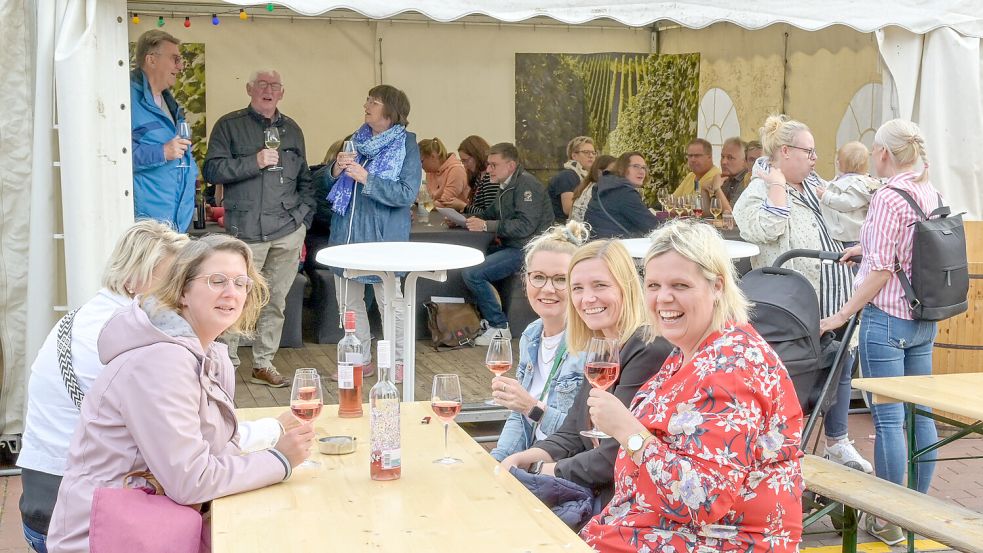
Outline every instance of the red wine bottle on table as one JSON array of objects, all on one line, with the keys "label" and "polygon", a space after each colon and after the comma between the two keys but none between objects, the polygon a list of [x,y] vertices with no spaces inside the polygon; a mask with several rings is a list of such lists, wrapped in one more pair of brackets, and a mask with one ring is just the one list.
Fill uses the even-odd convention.
[{"label": "red wine bottle on table", "polygon": [[355,335],[355,311],[345,311],[344,324],[345,336],[339,341],[337,349],[338,382],[339,396],[339,417],[346,418],[356,418],[363,416],[362,399],[363,376],[365,359],[363,347],[360,341]]},{"label": "red wine bottle on table", "polygon": [[370,477],[374,480],[392,480],[399,479],[401,475],[400,424],[400,399],[398,390],[392,381],[391,368],[391,356],[390,342],[386,340],[378,340],[376,361],[380,379],[371,389],[369,393],[370,425]]}]

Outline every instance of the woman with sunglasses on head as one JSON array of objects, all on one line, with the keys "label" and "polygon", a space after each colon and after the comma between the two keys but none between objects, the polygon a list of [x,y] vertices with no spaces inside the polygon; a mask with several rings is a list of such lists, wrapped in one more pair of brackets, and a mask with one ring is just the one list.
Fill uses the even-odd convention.
[{"label": "woman with sunglasses on head", "polygon": [[595,186],[583,219],[591,228],[593,238],[627,238],[643,236],[658,226],[659,222],[655,215],[645,206],[640,193],[648,174],[648,165],[640,152],[627,152],[618,157],[610,173],[602,175]]},{"label": "woman with sunglasses on head", "polygon": [[561,223],[566,222],[572,211],[574,199],[574,191],[582,181],[587,178],[597,155],[596,149],[592,138],[587,136],[577,136],[569,141],[566,147],[567,160],[563,165],[563,169],[550,180],[548,190],[556,222]]},{"label": "woman with sunglasses on head", "polygon": [[[759,247],[761,254],[751,259],[752,267],[770,266],[780,254],[793,249],[803,249],[836,252],[842,252],[845,245],[833,238],[822,212],[818,191],[827,185],[814,171],[817,157],[813,135],[805,124],[782,115],[769,116],[760,130],[764,156],[754,163],[751,182],[733,207],[733,216],[743,238]],[[874,471],[872,465],[858,453],[848,436],[848,418],[853,360],[847,359],[836,390],[836,401],[824,417],[825,455],[833,461],[870,473]],[[802,274],[814,288],[819,299],[821,318],[830,317],[846,303],[852,293],[853,271],[844,264],[822,264],[818,259],[796,258],[783,265]]]},{"label": "woman with sunglasses on head", "polygon": [[289,478],[292,468],[307,458],[315,432],[309,422],[284,432],[272,448],[249,452],[244,451],[233,404],[235,375],[226,346],[215,339],[227,331],[239,333],[252,332],[261,309],[269,297],[267,285],[254,267],[251,250],[244,242],[225,235],[209,235],[187,245],[175,257],[166,275],[143,296],[137,298],[111,316],[98,337],[99,357],[106,366],[86,394],[82,404],[80,422],[70,444],[68,460],[51,521],[47,546],[49,553],[82,553],[89,549],[90,513],[96,488],[122,488],[126,474],[136,471],[150,471],[173,502],[183,505],[197,505],[224,496],[267,486]]},{"label": "woman with sunglasses on head", "polygon": [[588,232],[584,224],[571,221],[562,226],[554,226],[528,244],[525,249],[525,284],[527,299],[539,318],[527,326],[520,339],[516,379],[500,376],[492,380],[492,395],[498,404],[512,411],[491,454],[498,462],[512,454],[529,448],[536,440],[545,438],[560,427],[583,379],[583,355],[568,353],[565,342],[567,283],[567,268],[576,249],[587,240]]},{"label": "woman with sunglasses on head", "polygon": [[[586,351],[592,337],[612,339],[621,344],[619,376],[608,388],[626,406],[642,385],[658,371],[673,349],[663,337],[652,339],[647,331],[647,320],[640,281],[633,259],[618,239],[592,242],[580,247],[573,256],[568,270],[567,317],[566,344],[571,354],[580,354]],[[561,427],[550,436],[533,444],[531,448],[509,456],[500,463],[506,470],[513,466],[570,480],[594,491],[596,506],[603,506],[613,495],[615,458],[619,448],[618,441],[608,438],[597,440],[580,434],[591,426],[586,403],[592,386],[583,383]]]}]

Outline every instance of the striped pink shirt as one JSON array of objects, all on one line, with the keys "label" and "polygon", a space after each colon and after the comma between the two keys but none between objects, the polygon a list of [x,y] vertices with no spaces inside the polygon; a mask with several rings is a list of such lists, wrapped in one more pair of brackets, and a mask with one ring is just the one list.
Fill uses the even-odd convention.
[{"label": "striped pink shirt", "polygon": [[910,225],[920,219],[913,208],[898,194],[886,188],[891,187],[907,191],[927,215],[939,206],[938,191],[928,182],[914,182],[918,175],[912,172],[904,172],[894,176],[872,196],[867,216],[861,230],[860,237],[863,259],[854,283],[856,290],[872,271],[883,270],[892,271],[892,277],[873,299],[871,303],[891,316],[912,321],[912,315],[899,280],[893,272],[895,257],[899,259],[903,269],[910,280],[913,237],[913,229]]}]

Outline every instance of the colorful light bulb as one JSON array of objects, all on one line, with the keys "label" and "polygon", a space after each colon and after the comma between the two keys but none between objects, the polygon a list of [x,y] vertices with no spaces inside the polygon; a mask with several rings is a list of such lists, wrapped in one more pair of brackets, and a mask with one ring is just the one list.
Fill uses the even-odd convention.
[{"label": "colorful light bulb", "polygon": [[244,9],[240,9],[239,16],[240,19],[244,21],[248,19],[248,15]]},{"label": "colorful light bulb", "polygon": [[157,21],[157,25],[158,27],[162,27],[166,24],[165,23],[163,16],[159,16]]},{"label": "colorful light bulb", "polygon": [[213,14],[211,22],[215,26],[219,25],[220,21],[218,16],[216,15],[218,14]]},{"label": "colorful light bulb", "polygon": [[191,23],[189,15],[185,17],[184,26],[185,28],[189,28],[191,27]]},{"label": "colorful light bulb", "polygon": [[140,23],[140,19],[139,14],[135,13],[134,13],[132,17],[132,23],[134,24],[138,24]]},{"label": "colorful light bulb", "polygon": [[268,12],[273,12],[274,10],[274,5],[272,2],[267,4],[266,8]]}]

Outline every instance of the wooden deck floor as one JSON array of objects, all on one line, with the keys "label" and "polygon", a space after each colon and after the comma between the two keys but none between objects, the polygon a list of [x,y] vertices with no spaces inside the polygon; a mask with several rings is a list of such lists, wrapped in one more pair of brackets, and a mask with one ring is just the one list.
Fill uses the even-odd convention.
[{"label": "wooden deck floor", "polygon": [[[466,348],[451,351],[435,352],[428,342],[418,341],[416,351],[416,385],[415,396],[418,400],[429,399],[433,375],[443,373],[456,373],[460,378],[464,403],[475,403],[490,398],[490,382],[493,376],[484,365],[485,347]],[[315,367],[323,378],[325,404],[337,403],[337,384],[326,377],[336,372],[336,346],[305,343],[304,348],[280,349],[273,363],[284,377],[291,380],[296,369],[304,367]],[[241,346],[239,353],[241,364],[238,372],[235,399],[238,408],[282,406],[289,405],[290,387],[276,388],[249,383],[252,364],[251,348]],[[377,380],[377,375],[367,378],[363,387],[363,399],[367,401],[369,389]],[[513,351],[517,353],[518,341],[514,340]]]}]

